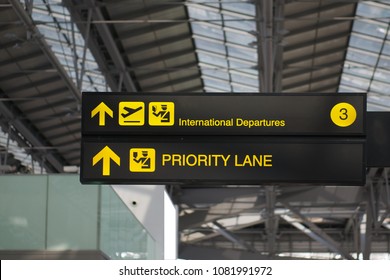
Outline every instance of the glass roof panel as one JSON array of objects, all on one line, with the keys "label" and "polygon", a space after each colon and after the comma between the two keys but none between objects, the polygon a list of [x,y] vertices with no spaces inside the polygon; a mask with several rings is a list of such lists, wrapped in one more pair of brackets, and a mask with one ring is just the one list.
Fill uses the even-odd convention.
[{"label": "glass roof panel", "polygon": [[215,38],[216,39],[223,40],[224,38],[223,30],[217,25],[213,25],[205,23],[193,22],[192,25],[192,29],[193,33],[197,35],[201,35],[207,37]]},{"label": "glass roof panel", "polygon": [[349,47],[347,55],[347,61],[349,60],[360,64],[363,65],[375,66],[378,59],[378,53],[373,52],[369,52],[352,48],[353,47]]},{"label": "glass roof panel", "polygon": [[233,57],[239,58],[244,60],[253,61],[257,61],[257,53],[255,50],[247,49],[240,48],[232,46],[228,46],[228,54]]},{"label": "glass roof panel", "polygon": [[228,67],[226,58],[219,56],[211,54],[211,53],[197,51],[199,62],[203,62],[203,63],[212,65],[217,66],[219,66],[223,68],[227,68]]},{"label": "glass roof panel", "polygon": [[344,86],[345,85],[358,89],[358,92],[361,92],[367,89],[370,83],[370,80],[365,78],[361,78],[356,76],[345,74],[344,74],[341,82]]},{"label": "glass roof panel", "polygon": [[203,75],[208,76],[219,78],[224,80],[228,80],[229,79],[229,75],[227,71],[222,69],[209,69],[202,67],[201,70]]},{"label": "glass roof panel", "polygon": [[209,51],[213,51],[212,52],[224,55],[226,54],[226,47],[224,46],[222,41],[209,40],[202,38],[196,37],[195,44],[196,48],[203,50]]},{"label": "glass roof panel", "polygon": [[255,17],[255,8],[253,4],[245,3],[230,2],[225,0],[226,1],[222,1],[222,8],[228,11],[231,11],[247,15]]},{"label": "glass roof panel", "polygon": [[246,93],[250,92],[252,93],[256,93],[259,91],[254,89],[255,88],[250,88],[235,84],[233,84],[233,92],[237,92]]},{"label": "glass roof panel", "polygon": [[227,31],[225,32],[226,36],[226,40],[233,43],[248,46],[255,41],[256,41],[256,38],[254,36],[247,34],[242,34],[235,32],[231,32]]},{"label": "glass roof panel", "polygon": [[350,62],[350,64],[346,65],[344,65],[344,73],[349,74],[356,76],[363,77],[371,77],[373,74],[374,67],[367,67],[369,66],[362,67],[361,65],[354,63]]},{"label": "glass roof panel", "polygon": [[386,69],[389,69],[390,65],[390,57],[388,56],[382,55],[381,54],[380,59],[378,62],[378,66]]},{"label": "glass roof panel", "polygon": [[211,10],[202,8],[202,5],[190,5],[188,9],[189,15],[189,16],[191,19],[207,21],[212,21],[210,22],[217,21],[221,21],[221,15]]},{"label": "glass roof panel", "polygon": [[390,41],[386,41],[383,47],[382,53],[386,55],[389,55],[390,57]]},{"label": "glass roof panel", "polygon": [[195,0],[186,2],[189,15],[200,68],[204,85],[204,90],[207,92],[213,91],[240,92],[257,92],[259,86],[257,66],[257,62],[256,37],[252,34],[256,34],[255,13],[255,6],[251,3],[239,3],[239,1],[224,0],[220,1],[214,0],[207,1]]},{"label": "glass roof panel", "polygon": [[381,110],[390,111],[390,84],[389,80],[390,68],[390,45],[389,40],[390,1],[366,1],[364,2],[359,2],[357,8],[357,18],[354,22],[353,29],[350,39],[350,44],[347,53],[342,76],[339,88],[339,92],[367,92],[367,106],[368,110]]},{"label": "glass roof panel", "polygon": [[383,44],[383,40],[371,38],[367,36],[362,36],[358,34],[355,34],[355,35],[351,37],[349,44],[352,47],[358,48],[374,52],[379,52]]},{"label": "glass roof panel", "polygon": [[256,30],[256,24],[254,20],[244,19],[239,19],[235,17],[229,15],[225,15],[224,18],[226,26],[229,27],[236,28],[236,29],[245,31],[252,30]]},{"label": "glass roof panel", "polygon": [[385,31],[386,26],[382,23],[377,22],[372,20],[358,20],[354,22],[353,27],[353,31],[368,35],[375,37],[382,38],[384,37]]},{"label": "glass roof panel", "polygon": [[212,87],[220,90],[227,91],[227,92],[231,91],[231,87],[230,84],[225,81],[219,80],[210,79],[210,77],[208,77],[202,76],[203,80],[204,83],[206,87]]},{"label": "glass roof panel", "polygon": [[388,2],[386,1],[377,1],[375,2],[369,1],[365,2],[360,2],[357,8],[357,10],[356,14],[359,16],[370,18],[374,18],[376,20],[383,22],[388,22],[388,18],[390,17],[390,11],[387,6]]},{"label": "glass roof panel", "polygon": [[232,81],[237,83],[240,84],[248,85],[253,87],[257,87],[258,85],[258,83],[257,78],[252,78],[246,75],[236,74],[231,74],[232,80]]}]

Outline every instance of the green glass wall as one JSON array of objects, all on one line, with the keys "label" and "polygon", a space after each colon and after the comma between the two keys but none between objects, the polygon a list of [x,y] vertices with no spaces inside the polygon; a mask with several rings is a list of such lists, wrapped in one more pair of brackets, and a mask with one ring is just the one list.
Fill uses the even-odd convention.
[{"label": "green glass wall", "polygon": [[155,259],[155,242],[130,211],[123,203],[110,186],[102,185],[80,185],[78,175],[34,175],[12,176],[0,176],[0,250],[51,250],[55,251],[70,250],[99,250],[112,259]]}]

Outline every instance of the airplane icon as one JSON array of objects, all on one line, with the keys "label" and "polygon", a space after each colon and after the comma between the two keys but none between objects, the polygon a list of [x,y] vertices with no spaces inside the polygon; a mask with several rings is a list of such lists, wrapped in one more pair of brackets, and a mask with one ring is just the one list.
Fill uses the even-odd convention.
[{"label": "airplane icon", "polygon": [[142,108],[144,107],[140,106],[139,107],[134,109],[129,107],[123,107],[123,111],[124,110],[128,113],[123,113],[120,115],[124,118],[126,118],[131,115],[141,110],[142,110]]},{"label": "airplane icon", "polygon": [[131,101],[128,101],[124,102],[120,102],[119,105],[118,119],[119,125],[124,126],[140,126],[144,125],[145,111],[145,106],[144,102]]}]

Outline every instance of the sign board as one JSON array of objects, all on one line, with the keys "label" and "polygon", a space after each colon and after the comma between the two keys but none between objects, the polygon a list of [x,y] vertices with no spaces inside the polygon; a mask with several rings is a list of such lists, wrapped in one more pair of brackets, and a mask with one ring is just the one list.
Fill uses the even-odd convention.
[{"label": "sign board", "polygon": [[361,136],[365,134],[365,126],[366,98],[365,94],[265,94],[261,95],[245,94],[219,94],[178,95],[170,96],[162,94],[149,94],[135,95],[128,93],[83,93],[82,102],[82,135],[223,135],[302,135],[343,136],[348,135]]},{"label": "sign board", "polygon": [[389,148],[390,140],[390,133],[389,129],[390,125],[390,112],[367,112],[367,138],[366,143],[368,152],[367,155],[367,167],[390,167],[390,153],[388,152]]},{"label": "sign board", "polygon": [[267,137],[244,136],[238,137],[202,137],[189,136],[185,137],[118,137],[114,139],[102,138],[84,137],[82,143],[81,183],[215,183],[230,184],[293,183],[318,183],[355,184],[360,185],[364,183],[365,173],[364,141],[360,139],[331,138]]}]

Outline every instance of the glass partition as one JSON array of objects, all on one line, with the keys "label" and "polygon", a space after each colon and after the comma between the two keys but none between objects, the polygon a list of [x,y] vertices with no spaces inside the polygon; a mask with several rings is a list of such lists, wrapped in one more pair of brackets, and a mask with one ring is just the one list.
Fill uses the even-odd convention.
[{"label": "glass partition", "polygon": [[0,177],[0,250],[47,250],[51,251],[74,250],[100,250],[111,259],[152,259],[156,258],[155,249],[155,241],[116,194],[109,185],[80,185],[78,175],[27,175],[11,176],[5,175]]}]

